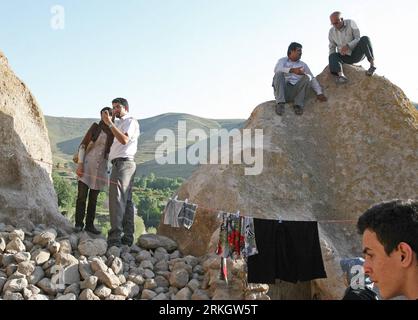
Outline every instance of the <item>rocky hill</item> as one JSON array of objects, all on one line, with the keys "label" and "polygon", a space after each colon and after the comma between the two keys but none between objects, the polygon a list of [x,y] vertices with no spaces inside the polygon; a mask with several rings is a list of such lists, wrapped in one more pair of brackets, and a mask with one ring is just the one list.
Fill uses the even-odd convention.
[{"label": "rocky hill", "polygon": [[[327,69],[318,77],[329,99],[326,103],[318,103],[313,95],[308,99],[303,117],[296,116],[288,106],[283,117],[277,116],[274,111],[275,103],[271,101],[259,105],[254,111],[246,124],[245,129],[264,129],[264,170],[259,176],[245,176],[245,165],[202,165],[178,191],[179,199],[186,199],[200,206],[193,226],[188,232],[160,225],[159,233],[175,239],[184,253],[199,255],[215,252],[220,222],[212,210],[221,210],[259,218],[304,221],[318,221],[322,248],[328,279],[313,282],[313,291],[307,286],[308,293],[324,299],[341,297],[344,289],[339,262],[341,258],[361,256],[361,241],[355,230],[355,223],[360,214],[373,204],[395,198],[417,198],[418,182],[418,112],[401,90],[385,78],[378,76],[366,77],[362,68],[345,66],[350,82],[343,86],[337,86]],[[281,283],[276,290],[292,292],[290,288]],[[296,298],[291,293],[281,297]],[[225,295],[234,293],[222,288]]]}]

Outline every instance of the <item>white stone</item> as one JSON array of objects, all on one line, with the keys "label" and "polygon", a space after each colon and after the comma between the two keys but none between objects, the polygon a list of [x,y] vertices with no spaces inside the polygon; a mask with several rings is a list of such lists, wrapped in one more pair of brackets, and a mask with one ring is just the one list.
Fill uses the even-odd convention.
[{"label": "white stone", "polygon": [[129,281],[124,284],[118,287],[114,290],[115,295],[120,295],[124,296],[128,298],[132,298],[136,297],[139,293],[140,289],[139,286],[134,283],[130,281]]},{"label": "white stone", "polygon": [[34,262],[35,260],[36,265],[41,265],[48,261],[50,257],[50,252],[42,249],[39,249],[37,250],[31,254],[31,258]]},{"label": "white stone", "polygon": [[30,253],[28,252],[18,252],[20,253],[16,253],[14,256],[15,261],[19,264],[21,262],[25,261],[29,261],[31,257]]},{"label": "white stone", "polygon": [[120,285],[120,281],[118,277],[108,272],[105,272],[101,270],[100,270],[95,273],[96,278],[97,276],[98,278],[100,283],[104,284],[108,287],[112,289],[114,289]]},{"label": "white stone", "polygon": [[86,289],[82,291],[79,297],[79,300],[100,300],[100,298],[95,295],[91,289]]},{"label": "white stone", "polygon": [[24,244],[20,238],[15,238],[9,242],[6,247],[6,252],[14,254],[20,252],[24,252],[26,249]]},{"label": "white stone", "polygon": [[81,254],[87,257],[94,256],[101,256],[106,254],[107,248],[107,244],[106,240],[102,239],[85,239],[87,240],[82,240],[78,245],[78,249],[80,253]]},{"label": "white stone", "polygon": [[98,277],[94,276],[92,276],[87,279],[81,282],[80,283],[80,289],[90,289],[94,291],[96,288],[98,280]]},{"label": "white stone", "polygon": [[3,289],[4,291],[17,292],[22,292],[24,288],[25,288],[28,286],[28,282],[25,278],[22,278],[18,279],[13,279],[6,282]]},{"label": "white stone", "polygon": [[69,300],[77,300],[77,298],[75,294],[73,293],[70,293],[63,295],[55,299],[56,300],[64,301]]},{"label": "white stone", "polygon": [[123,263],[121,259],[117,257],[112,261],[111,268],[117,276],[119,274],[123,271]]},{"label": "white stone", "polygon": [[110,296],[112,291],[111,289],[103,285],[99,285],[94,292],[94,294],[100,298],[100,299],[104,299]]}]

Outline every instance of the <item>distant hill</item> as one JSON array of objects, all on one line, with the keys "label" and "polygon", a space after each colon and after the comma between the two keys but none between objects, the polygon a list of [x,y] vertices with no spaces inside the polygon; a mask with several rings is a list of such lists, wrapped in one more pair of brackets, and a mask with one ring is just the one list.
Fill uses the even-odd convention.
[{"label": "distant hill", "polygon": [[[202,129],[209,135],[210,129],[225,129],[229,130],[242,127],[245,120],[239,119],[223,119],[219,120],[202,118],[193,115],[185,114],[167,113],[155,117],[139,120],[141,131],[138,153],[135,159],[138,165],[138,175],[146,175],[153,171],[158,176],[188,178],[196,167],[188,164],[184,165],[167,165],[163,166],[159,165],[155,162],[155,150],[162,142],[155,142],[155,135],[161,129],[170,129],[177,134],[179,121],[186,121],[187,128],[187,132],[193,129]],[[72,156],[77,149],[84,135],[93,122],[99,121],[99,119],[89,119],[57,117],[45,116],[47,126],[52,149],[54,164],[71,162]]]}]

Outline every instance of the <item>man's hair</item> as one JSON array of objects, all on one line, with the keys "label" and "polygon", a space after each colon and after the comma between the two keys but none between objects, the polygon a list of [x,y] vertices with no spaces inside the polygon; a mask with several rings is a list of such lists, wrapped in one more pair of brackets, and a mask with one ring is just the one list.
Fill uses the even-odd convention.
[{"label": "man's hair", "polygon": [[357,227],[360,234],[364,233],[366,229],[367,229],[376,233],[378,241],[383,245],[387,255],[391,254],[401,242],[407,243],[418,256],[418,201],[414,200],[403,201],[401,200],[393,200],[393,201],[381,203],[374,206],[367,210],[358,220]]},{"label": "man's hair", "polygon": [[337,17],[342,18],[342,13],[340,11],[336,11],[334,12],[330,15],[330,19],[332,16],[339,16]]},{"label": "man's hair", "polygon": [[302,48],[302,45],[296,42],[292,42],[289,46],[288,48],[288,52],[287,53],[288,57],[290,56],[291,52],[299,48],[303,49]]},{"label": "man's hair", "polygon": [[129,105],[128,101],[124,98],[116,98],[112,101],[112,105],[113,103],[117,103],[125,107],[125,108],[129,113]]}]

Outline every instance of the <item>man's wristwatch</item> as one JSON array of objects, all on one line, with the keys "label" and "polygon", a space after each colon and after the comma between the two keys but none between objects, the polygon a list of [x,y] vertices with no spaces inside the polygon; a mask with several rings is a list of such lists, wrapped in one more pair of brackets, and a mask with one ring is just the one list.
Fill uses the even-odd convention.
[{"label": "man's wristwatch", "polygon": [[111,129],[114,125],[112,123],[108,125],[109,129]]}]

